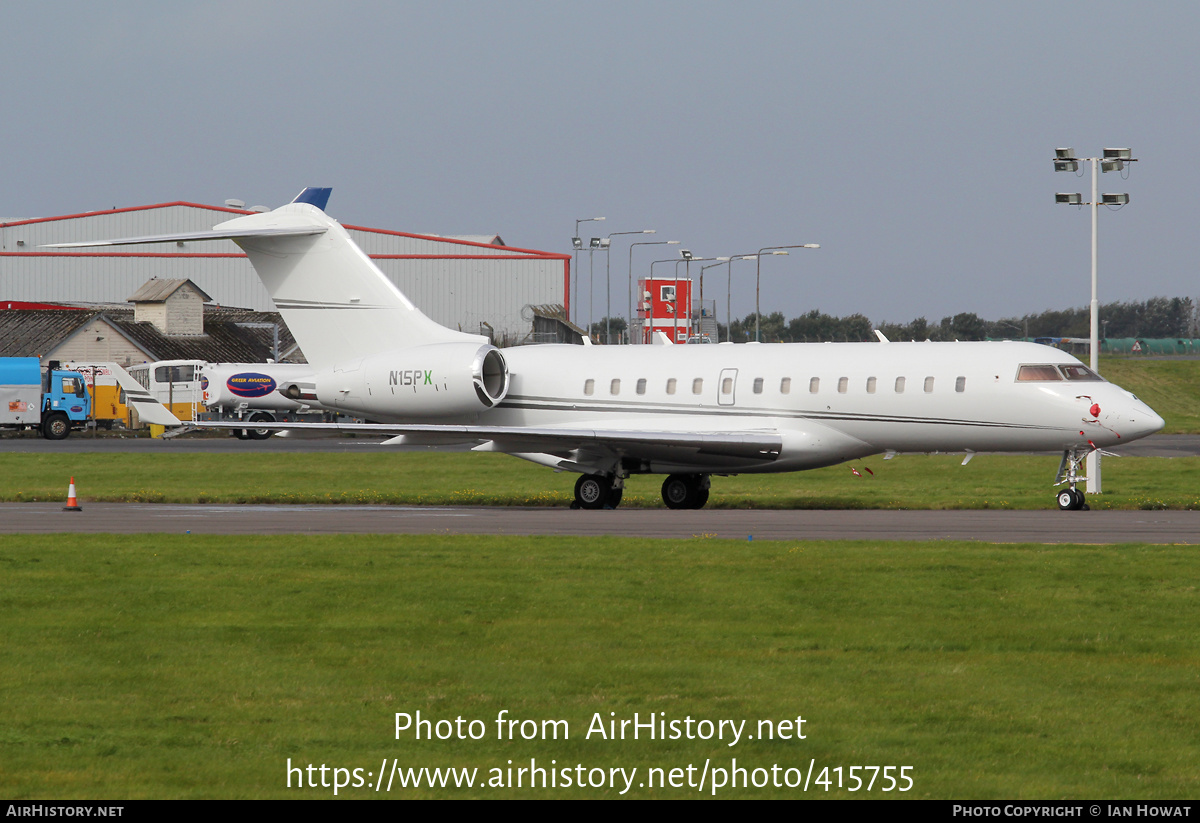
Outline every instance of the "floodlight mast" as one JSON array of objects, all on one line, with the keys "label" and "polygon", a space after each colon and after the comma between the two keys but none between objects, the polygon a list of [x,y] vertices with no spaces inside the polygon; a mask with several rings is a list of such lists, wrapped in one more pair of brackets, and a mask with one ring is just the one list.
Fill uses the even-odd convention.
[{"label": "floodlight mast", "polygon": [[[1100,194],[1098,190],[1098,171],[1123,171],[1126,163],[1138,162],[1132,157],[1130,148],[1104,148],[1101,157],[1081,158],[1091,164],[1091,202],[1083,203],[1081,193],[1056,193],[1056,202],[1072,205],[1088,205],[1091,209],[1091,290],[1090,313],[1090,368],[1098,374],[1099,334],[1098,267],[1098,209],[1100,204],[1121,206],[1129,203],[1129,194]],[[1086,470],[1087,494],[1098,494],[1102,492],[1099,450],[1093,450],[1087,457]],[[1075,157],[1073,148],[1057,148],[1054,163],[1055,171],[1078,172],[1080,158]]]}]

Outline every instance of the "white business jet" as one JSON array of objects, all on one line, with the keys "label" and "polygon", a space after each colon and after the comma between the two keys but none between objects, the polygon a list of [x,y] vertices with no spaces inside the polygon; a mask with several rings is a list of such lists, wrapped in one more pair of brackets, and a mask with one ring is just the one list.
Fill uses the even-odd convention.
[{"label": "white business jet", "polygon": [[271,212],[237,217],[206,232],[60,245],[70,247],[229,239],[242,247],[315,371],[312,381],[281,386],[283,394],[375,422],[360,424],[275,424],[272,428],[325,428],[395,435],[385,444],[465,444],[580,474],[574,490],[578,508],[617,507],[627,478],[634,474],[665,474],[661,495],[670,508],[701,508],[708,499],[711,476],[808,470],[878,454],[964,452],[968,461],[976,452],[1061,452],[1058,503],[1062,509],[1086,509],[1079,470],[1087,453],[1156,433],[1165,423],[1150,407],[1055,348],[1023,342],[880,342],[869,343],[613,346],[538,345],[499,350],[483,337],[443,328],[421,313],[354,243],[342,226],[323,212],[330,189],[307,189],[291,203]]}]

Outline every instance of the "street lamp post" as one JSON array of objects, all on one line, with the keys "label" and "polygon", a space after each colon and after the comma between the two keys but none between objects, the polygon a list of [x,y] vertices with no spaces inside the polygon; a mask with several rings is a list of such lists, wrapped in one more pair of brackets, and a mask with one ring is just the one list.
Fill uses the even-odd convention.
[{"label": "street lamp post", "polygon": [[731,307],[731,289],[732,261],[738,259],[745,260],[756,259],[758,254],[748,254],[746,255],[735,255],[729,258],[727,273],[727,335],[729,338],[729,342],[732,342]]},{"label": "street lamp post", "polygon": [[776,247],[766,247],[759,250],[757,254],[756,275],[756,300],[755,323],[755,342],[761,342],[760,337],[760,291],[761,257],[765,251],[775,255],[788,254],[787,249],[795,249],[799,248],[812,249],[820,248],[819,244],[801,244]]},{"label": "street lamp post", "polygon": [[[700,279],[700,289],[701,317],[703,317],[704,304],[703,299],[703,279],[705,270],[723,265],[730,265],[732,257],[716,257],[717,262],[701,268]],[[703,324],[701,320],[701,334],[703,334]],[[719,329],[717,337],[719,343]]]},{"label": "street lamp post", "polygon": [[[582,239],[579,235],[579,224],[586,222],[604,221],[606,217],[595,217],[593,218],[583,218],[575,220],[575,231],[572,238],[573,256],[573,283],[572,290],[574,291],[578,283],[578,251],[583,248]],[[568,321],[570,321],[572,312],[568,311]],[[578,312],[574,312],[576,319],[578,316]]]},{"label": "street lamp post", "polygon": [[612,237],[622,235],[645,234],[655,234],[657,230],[651,229],[638,231],[618,232],[610,233],[607,237],[607,241],[605,245],[606,255],[606,322],[605,326],[606,336],[606,344],[611,343],[611,281],[610,266],[611,254],[609,249]]},{"label": "street lamp post", "polygon": [[[1083,203],[1081,193],[1055,193],[1056,203],[1072,205],[1087,205],[1091,207],[1091,290],[1090,313],[1090,368],[1098,374],[1099,334],[1098,268],[1098,209],[1100,205],[1121,206],[1128,204],[1129,194],[1098,193],[1098,172],[1123,171],[1126,163],[1137,162],[1128,148],[1105,148],[1101,157],[1077,158],[1072,148],[1057,148],[1054,163],[1054,170],[1078,173],[1080,159],[1091,163],[1091,202]],[[1089,453],[1086,465],[1087,493],[1098,494],[1102,492],[1099,450],[1094,450]]]},{"label": "street lamp post", "polygon": [[628,283],[627,296],[629,299],[627,323],[627,332],[629,341],[632,345],[633,340],[632,335],[632,305],[633,301],[632,290],[632,261],[633,247],[641,245],[658,245],[662,244],[679,245],[680,241],[673,240],[671,241],[648,241],[639,243],[635,242],[630,245],[629,256]]}]

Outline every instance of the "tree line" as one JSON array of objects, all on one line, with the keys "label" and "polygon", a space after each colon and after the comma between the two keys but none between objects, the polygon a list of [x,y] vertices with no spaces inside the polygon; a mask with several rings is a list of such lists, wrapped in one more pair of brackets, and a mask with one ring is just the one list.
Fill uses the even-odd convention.
[{"label": "tree line", "polygon": [[[1090,336],[1090,312],[1087,306],[991,320],[966,312],[944,317],[936,324],[921,316],[908,323],[874,322],[860,313],[837,317],[815,310],[787,321],[781,311],[763,314],[760,321],[759,337],[764,342],[852,342],[877,340],[873,330],[878,329],[890,340],[900,341],[915,340],[982,340],[990,338],[1085,337]],[[1108,338],[1183,338],[1200,337],[1196,307],[1192,299],[1156,297],[1140,302],[1112,302],[1100,306],[1101,336]],[[755,317],[753,313],[732,321],[732,337],[723,323],[719,325],[721,341],[747,342],[754,339]]]}]

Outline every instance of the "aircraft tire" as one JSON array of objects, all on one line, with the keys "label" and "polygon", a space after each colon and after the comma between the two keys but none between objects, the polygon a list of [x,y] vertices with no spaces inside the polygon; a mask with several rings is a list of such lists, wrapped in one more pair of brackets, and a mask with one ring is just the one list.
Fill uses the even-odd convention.
[{"label": "aircraft tire", "polygon": [[575,499],[580,508],[594,510],[604,508],[612,492],[611,480],[604,475],[588,474],[580,477],[577,481],[575,487]]},{"label": "aircraft tire", "polygon": [[704,507],[708,501],[709,497],[709,488],[699,488],[697,491],[696,498],[692,507],[695,509],[700,509]]},{"label": "aircraft tire", "polygon": [[671,509],[685,509],[696,508],[695,503],[697,496],[698,484],[695,477],[690,475],[673,474],[668,476],[662,484],[662,498],[666,506]]},{"label": "aircraft tire", "polygon": [[48,440],[61,440],[65,439],[69,436],[71,429],[71,425],[67,416],[60,412],[50,414],[43,422],[42,428],[44,438]]},{"label": "aircraft tire", "polygon": [[618,508],[623,497],[623,488],[618,488],[614,486],[610,490],[608,497],[606,501],[605,508],[614,509]]},{"label": "aircraft tire", "polygon": [[1085,502],[1084,494],[1076,489],[1065,489],[1059,492],[1056,499],[1060,510],[1068,511],[1081,510],[1086,510],[1089,508]]}]

